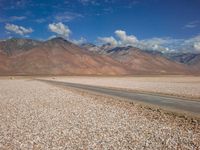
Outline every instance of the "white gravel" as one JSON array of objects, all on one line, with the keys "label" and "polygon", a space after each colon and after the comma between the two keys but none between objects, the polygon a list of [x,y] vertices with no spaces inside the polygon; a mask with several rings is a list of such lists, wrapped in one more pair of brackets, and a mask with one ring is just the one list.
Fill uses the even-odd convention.
[{"label": "white gravel", "polygon": [[[109,87],[121,88],[126,89],[139,91],[166,94],[184,97],[199,99],[200,101],[200,77],[188,76],[165,76],[145,77],[79,77],[74,76],[70,77],[55,77],[53,80],[77,83],[100,86]],[[51,78],[44,78],[47,79],[53,79]]]},{"label": "white gravel", "polygon": [[154,149],[200,149],[200,123],[196,120],[190,120],[161,112],[145,108],[142,108],[138,105],[109,98],[60,88],[36,81],[26,80],[0,80],[0,149],[85,149]]}]

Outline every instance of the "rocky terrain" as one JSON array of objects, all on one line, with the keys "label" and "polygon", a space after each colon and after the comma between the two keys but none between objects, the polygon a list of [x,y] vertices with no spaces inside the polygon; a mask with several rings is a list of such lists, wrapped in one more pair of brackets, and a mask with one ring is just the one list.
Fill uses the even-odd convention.
[{"label": "rocky terrain", "polygon": [[148,109],[132,103],[124,101],[121,101],[115,98],[111,98],[88,94],[68,89],[64,89],[56,87],[40,82],[27,79],[15,80],[0,80],[0,149],[85,149],[168,149],[200,149],[200,122],[195,119],[191,119],[184,117],[179,117],[172,114],[167,114],[159,110]]}]

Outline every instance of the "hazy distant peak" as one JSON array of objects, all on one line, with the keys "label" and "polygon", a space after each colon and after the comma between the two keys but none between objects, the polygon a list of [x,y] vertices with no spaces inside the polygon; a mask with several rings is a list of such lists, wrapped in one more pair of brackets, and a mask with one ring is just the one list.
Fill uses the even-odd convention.
[{"label": "hazy distant peak", "polygon": [[28,50],[33,48],[39,45],[40,43],[41,45],[41,42],[36,40],[21,38],[10,38],[12,39],[8,39],[4,41],[1,41],[0,44],[0,49],[9,55],[13,55],[11,54],[16,53],[24,51],[28,51]]}]

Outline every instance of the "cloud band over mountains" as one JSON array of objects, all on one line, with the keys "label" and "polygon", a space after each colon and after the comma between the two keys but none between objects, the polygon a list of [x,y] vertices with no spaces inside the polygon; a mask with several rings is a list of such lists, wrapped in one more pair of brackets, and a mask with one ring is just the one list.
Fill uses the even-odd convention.
[{"label": "cloud band over mountains", "polygon": [[[113,47],[121,46],[131,46],[139,48],[145,50],[151,50],[165,52],[192,52],[199,53],[200,51],[200,35],[195,36],[189,39],[174,39],[169,37],[159,38],[157,37],[148,39],[144,39],[140,40],[134,35],[130,35],[125,32],[127,31],[121,30],[117,30],[114,32],[115,36],[115,37],[111,36],[105,37],[98,37],[97,40],[100,44],[109,44]],[[81,44],[88,41],[86,39],[82,37],[78,40],[72,39],[70,39],[70,35],[72,32],[68,26],[61,22],[57,22],[59,23],[52,23],[48,24],[48,28],[50,32],[51,32],[57,35],[53,35],[50,37],[61,36],[77,44]],[[6,23],[5,28],[10,34],[15,33],[13,34],[18,34],[22,36],[24,36],[33,32],[34,31],[31,27],[28,28],[18,25]]]},{"label": "cloud band over mountains", "polygon": [[114,47],[121,46],[119,47],[127,46],[131,46],[139,48],[145,50],[152,50],[164,52],[200,52],[200,35],[193,37],[189,39],[175,39],[167,37],[168,38],[154,38],[139,40],[138,39],[135,35],[127,35],[127,33],[125,31],[121,30],[116,30],[115,33],[116,38],[112,37],[114,36],[106,37],[99,37],[98,40],[100,43],[101,44],[105,44],[107,43],[113,46]]}]

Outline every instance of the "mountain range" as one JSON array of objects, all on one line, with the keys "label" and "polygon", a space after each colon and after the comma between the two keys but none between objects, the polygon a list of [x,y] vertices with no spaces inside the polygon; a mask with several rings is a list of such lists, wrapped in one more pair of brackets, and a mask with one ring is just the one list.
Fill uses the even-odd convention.
[{"label": "mountain range", "polygon": [[0,75],[147,75],[174,74],[199,74],[200,62],[200,54],[164,54],[152,52],[145,51],[131,46],[125,47],[113,47],[108,44],[101,46],[97,46],[93,44],[87,44],[77,45],[67,40],[59,37],[45,41],[40,41],[29,39],[14,38],[2,41],[0,41]]},{"label": "mountain range", "polygon": [[[130,46],[124,47],[116,47],[112,48],[109,44],[106,44],[100,47],[97,46],[93,44],[84,44],[81,46],[92,52],[101,54],[105,54],[113,56],[117,54],[126,55],[123,57],[131,57],[131,55],[127,53],[130,53],[130,49],[132,51],[133,49],[141,54],[140,56],[143,55],[143,56],[148,55],[148,58],[152,57],[150,58],[153,60],[149,61],[149,62],[153,62],[157,63],[164,67],[166,66],[161,64],[162,61],[161,60],[157,60],[154,58],[158,58],[161,59],[165,58],[164,62],[165,61],[171,61],[166,64],[170,64],[170,62],[178,62],[176,63],[181,64],[184,66],[193,74],[199,74],[200,64],[200,53],[194,53],[176,52],[165,52],[163,53],[159,51],[151,50],[141,50],[141,49]],[[135,56],[130,60],[132,61],[127,61],[130,63],[137,59],[136,58]],[[142,65],[144,68],[144,63]],[[128,60],[126,59],[125,59],[126,61]],[[156,60],[154,61],[153,59],[154,59]],[[157,67],[157,65],[154,66]],[[168,70],[169,72],[171,71],[169,70]],[[117,57],[112,57],[115,58]],[[170,68],[169,66],[168,69]],[[148,61],[147,64],[148,65]]]}]

